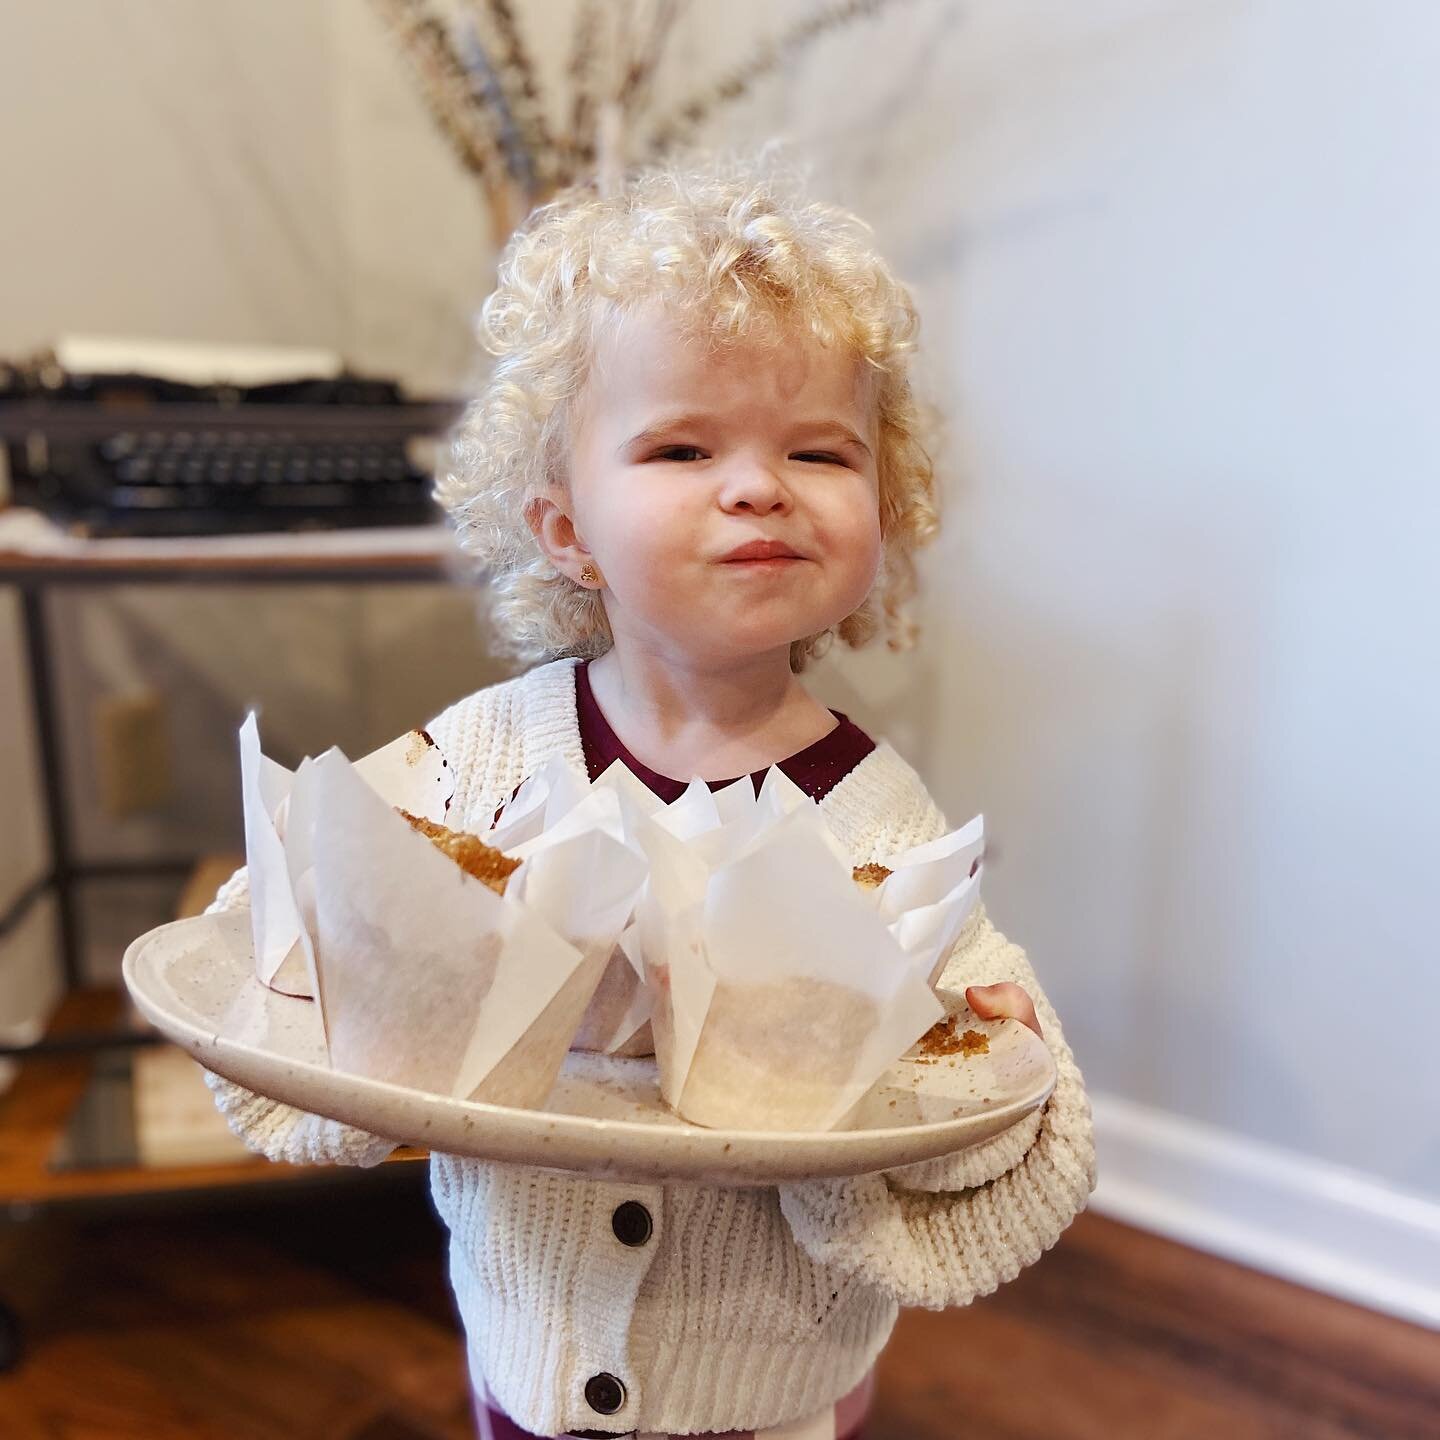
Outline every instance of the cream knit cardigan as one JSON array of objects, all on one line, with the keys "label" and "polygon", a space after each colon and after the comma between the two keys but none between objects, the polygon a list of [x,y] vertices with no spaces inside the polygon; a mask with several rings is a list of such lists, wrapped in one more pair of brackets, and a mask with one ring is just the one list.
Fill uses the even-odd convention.
[{"label": "cream knit cardigan", "polygon": [[[1086,1203],[1096,1181],[1090,1107],[1063,1031],[1022,950],[993,929],[981,906],[967,923],[944,972],[945,986],[1014,980],[1032,995],[1059,1077],[1048,1104],[998,1136],[950,1157],[858,1179],[750,1189],[602,1182],[564,1173],[434,1154],[430,1163],[433,1200],[450,1233],[450,1270],[474,1376],[519,1425],[542,1436],[573,1429],[686,1433],[776,1427],[821,1410],[860,1382],[889,1337],[900,1304],[936,1308],[965,1304],[994,1290],[1047,1250]],[[457,776],[451,825],[481,831],[521,780],[557,751],[585,773],[574,695],[574,661],[564,658],[460,700],[428,727]],[[820,804],[856,864],[883,859],[949,828],[913,769],[883,741]],[[271,1159],[375,1165],[395,1143],[253,1094],[206,1072],[216,1100],[238,1136]],[[632,1249],[615,1239],[611,1215],[626,1200],[644,1204],[655,1226],[649,1242]],[[622,1379],[626,1400],[619,1413],[599,1416],[584,1400],[585,1381],[602,1371]],[[244,871],[223,886],[211,911],[245,903]]]}]

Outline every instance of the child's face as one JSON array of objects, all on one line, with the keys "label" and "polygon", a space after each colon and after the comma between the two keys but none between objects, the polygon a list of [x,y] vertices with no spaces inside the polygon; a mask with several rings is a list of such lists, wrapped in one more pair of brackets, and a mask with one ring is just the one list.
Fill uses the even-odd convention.
[{"label": "child's face", "polygon": [[[874,403],[866,367],[852,354],[798,334],[775,350],[749,344],[710,354],[659,309],[629,313],[601,346],[572,431],[569,509],[576,536],[603,578],[604,604],[617,644],[630,640],[674,656],[721,662],[787,649],[792,641],[836,624],[860,605],[872,588],[881,558]],[[800,558],[739,562],[726,559],[736,548],[757,540],[780,542]]]}]

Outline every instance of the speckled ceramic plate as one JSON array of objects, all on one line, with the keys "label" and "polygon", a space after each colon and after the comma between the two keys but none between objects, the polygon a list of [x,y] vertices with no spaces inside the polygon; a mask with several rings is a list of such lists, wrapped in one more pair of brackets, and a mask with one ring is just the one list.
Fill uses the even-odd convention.
[{"label": "speckled ceramic plate", "polygon": [[527,1110],[458,1100],[330,1069],[315,1002],[274,993],[255,979],[248,912],[241,911],[168,923],[135,940],[124,957],[124,979],[140,1010],[154,1025],[208,1068],[257,1092],[391,1138],[458,1155],[571,1170],[597,1176],[748,1185],[861,1174],[936,1158],[989,1139],[1044,1103],[1055,1085],[1055,1066],[1043,1042],[1018,1021],[981,1021],[966,1013],[964,1024],[988,1037],[988,1054],[899,1061],[862,1102],[848,1128],[822,1133],[768,1133],[705,1129],[679,1121],[660,1099],[655,1061],[571,1053],[544,1110]]}]

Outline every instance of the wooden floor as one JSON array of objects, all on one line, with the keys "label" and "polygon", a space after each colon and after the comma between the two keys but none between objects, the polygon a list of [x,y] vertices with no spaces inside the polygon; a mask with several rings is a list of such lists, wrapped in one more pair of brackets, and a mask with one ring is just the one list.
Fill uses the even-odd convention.
[{"label": "wooden floor", "polygon": [[[442,1241],[417,1164],[374,1183],[331,1190],[204,1199],[203,1208],[164,1212],[150,1199],[88,1219],[63,1210],[0,1226],[0,1294],[23,1320],[25,1353],[18,1369],[0,1379],[0,1434],[8,1440],[454,1440],[473,1435],[462,1347],[444,1278]],[[997,1294],[963,1311],[906,1314],[883,1361],[879,1404],[868,1440],[1126,1440],[1382,1437],[1440,1437],[1440,1337],[1089,1215],[1081,1217],[1051,1254]]]}]

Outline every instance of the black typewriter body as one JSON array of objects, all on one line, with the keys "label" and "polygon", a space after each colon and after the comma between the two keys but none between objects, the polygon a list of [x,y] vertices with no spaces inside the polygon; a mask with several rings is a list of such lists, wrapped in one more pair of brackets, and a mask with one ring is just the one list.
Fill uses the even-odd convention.
[{"label": "black typewriter body", "polygon": [[196,386],[138,375],[82,376],[0,369],[0,433],[10,478],[11,504],[36,508],[73,533],[97,536],[177,536],[433,524],[440,518],[432,496],[434,443],[456,419],[460,408],[453,402],[409,402],[392,382],[347,376],[245,387]]}]

